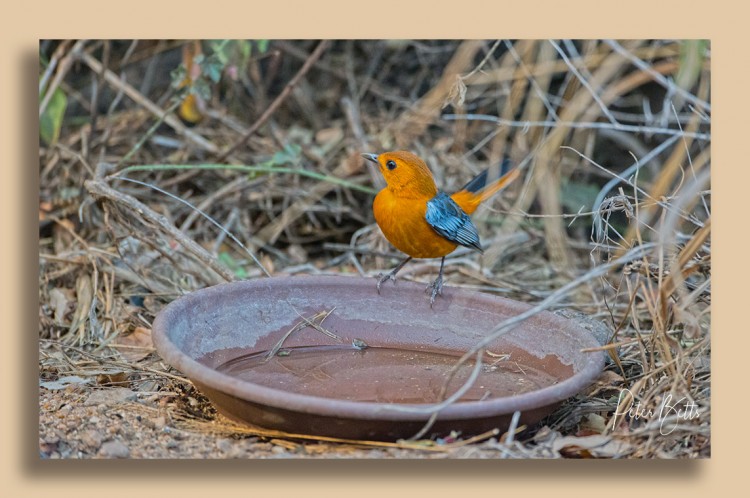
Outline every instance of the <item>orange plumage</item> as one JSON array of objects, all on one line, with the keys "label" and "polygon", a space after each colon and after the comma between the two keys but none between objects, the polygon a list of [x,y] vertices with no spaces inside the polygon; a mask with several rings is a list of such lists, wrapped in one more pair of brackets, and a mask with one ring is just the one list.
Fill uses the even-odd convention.
[{"label": "orange plumage", "polygon": [[487,172],[478,175],[462,189],[449,197],[437,189],[433,176],[424,161],[406,150],[379,154],[362,154],[365,158],[378,164],[388,186],[380,191],[374,200],[373,209],[376,221],[385,236],[395,247],[409,256],[391,272],[379,278],[377,287],[379,292],[382,283],[389,279],[395,280],[395,275],[411,258],[443,258],[438,278],[428,289],[432,289],[431,304],[442,289],[442,273],[445,256],[455,250],[459,244],[481,251],[476,231],[468,216],[476,210],[480,203],[492,196],[518,176],[518,169],[511,170],[487,185]]}]

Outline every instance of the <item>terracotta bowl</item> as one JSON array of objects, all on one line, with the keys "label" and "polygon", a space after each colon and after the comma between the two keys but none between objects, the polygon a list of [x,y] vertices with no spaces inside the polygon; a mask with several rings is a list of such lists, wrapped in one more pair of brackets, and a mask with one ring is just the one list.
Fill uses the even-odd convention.
[{"label": "terracotta bowl", "polygon": [[[428,436],[458,431],[466,436],[497,428],[505,431],[515,410],[521,412],[520,424],[533,425],[563,401],[590,385],[604,368],[604,354],[580,351],[600,345],[590,332],[575,321],[546,312],[535,315],[490,344],[476,372],[474,358],[457,368],[457,360],[499,323],[528,309],[529,304],[446,286],[431,309],[424,285],[403,281],[385,283],[379,296],[374,280],[350,277],[278,277],[224,284],[194,292],[171,303],[156,317],[152,333],[157,352],[171,365],[185,374],[225,415],[247,424],[294,433],[357,439],[389,440],[413,436],[430,417],[425,408],[438,402],[461,387],[473,375],[479,374],[460,399],[442,409]],[[305,323],[303,317],[318,324],[323,313],[329,313],[320,325],[336,339]],[[288,334],[280,349],[272,355],[267,354]]]}]

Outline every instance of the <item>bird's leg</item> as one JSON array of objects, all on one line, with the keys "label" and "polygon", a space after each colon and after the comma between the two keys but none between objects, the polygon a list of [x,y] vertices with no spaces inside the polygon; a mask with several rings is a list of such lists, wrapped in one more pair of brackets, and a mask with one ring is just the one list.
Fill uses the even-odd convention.
[{"label": "bird's leg", "polygon": [[433,304],[437,295],[441,295],[443,286],[443,271],[445,260],[445,256],[443,256],[441,260],[441,264],[438,276],[434,282],[426,288],[426,292],[427,290],[431,291],[430,306],[432,307]]},{"label": "bird's leg", "polygon": [[400,263],[392,270],[386,274],[379,274],[378,277],[377,290],[380,294],[380,288],[383,283],[388,280],[393,280],[395,284],[396,279],[395,277],[398,272],[402,269],[405,264],[409,262],[413,257],[409,256]]}]

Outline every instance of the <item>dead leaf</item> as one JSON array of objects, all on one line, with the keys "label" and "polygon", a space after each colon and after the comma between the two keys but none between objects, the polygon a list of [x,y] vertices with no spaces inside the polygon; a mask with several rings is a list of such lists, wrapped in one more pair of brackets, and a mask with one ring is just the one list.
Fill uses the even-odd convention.
[{"label": "dead leaf", "polygon": [[93,298],[93,287],[91,278],[86,272],[77,278],[76,287],[76,307],[69,330],[72,333],[79,329],[79,336],[81,336],[81,330],[90,312]]},{"label": "dead leaf", "polygon": [[329,127],[331,128],[320,129],[315,135],[315,142],[320,146],[316,148],[318,153],[322,156],[326,155],[331,150],[344,139],[345,135],[344,130],[339,127]]},{"label": "dead leaf", "polygon": [[619,391],[624,381],[624,378],[616,372],[609,370],[604,370],[597,379],[595,384],[591,386],[588,395],[593,396],[597,395],[603,392],[609,392],[613,390],[617,390]]},{"label": "dead leaf", "polygon": [[710,327],[708,324],[701,320],[701,316],[706,316],[696,312],[698,306],[697,304],[688,309],[683,308],[680,306],[675,306],[673,310],[675,322],[683,324],[684,328],[683,337],[683,342],[690,342],[690,346],[699,339],[703,337]]},{"label": "dead leaf", "polygon": [[49,304],[54,313],[54,322],[58,325],[63,325],[65,316],[68,311],[69,305],[73,298],[72,291],[69,289],[54,288],[49,291]]},{"label": "dead leaf", "polygon": [[264,254],[260,256],[260,261],[263,267],[271,274],[273,274],[275,270],[275,267],[272,259],[269,255],[265,254]]},{"label": "dead leaf", "polygon": [[[582,431],[584,430],[589,431],[589,435],[602,434],[606,429],[606,424],[607,420],[603,417],[595,413],[591,413],[586,415],[581,423]],[[584,435],[579,433],[579,436]]]},{"label": "dead leaf", "polygon": [[455,83],[451,87],[447,97],[443,103],[442,109],[452,104],[455,107],[460,107],[464,104],[467,91],[467,87],[461,75],[457,74]]},{"label": "dead leaf", "polygon": [[604,370],[598,378],[596,382],[602,385],[612,386],[621,384],[625,380],[622,376],[615,372],[610,370]]},{"label": "dead leaf", "polygon": [[344,138],[344,131],[339,127],[329,127],[331,128],[320,129],[315,135],[315,141],[320,144],[336,143],[340,141]]},{"label": "dead leaf", "polygon": [[39,383],[40,387],[50,390],[61,390],[66,388],[71,385],[82,385],[90,383],[92,381],[90,379],[86,379],[78,376],[66,376],[58,379],[54,381],[47,381]]},{"label": "dead leaf", "polygon": [[553,441],[552,448],[563,456],[569,458],[612,458],[625,456],[630,450],[631,446],[625,442],[610,436],[600,435],[592,435],[583,437],[573,436],[568,436],[557,438]]},{"label": "dead leaf", "polygon": [[152,338],[151,329],[143,327],[136,327],[132,333],[118,336],[113,342],[112,347],[115,348],[124,359],[131,362],[136,362],[148,356],[154,349]]},{"label": "dead leaf", "polygon": [[127,373],[123,372],[113,372],[109,373],[104,373],[97,375],[96,380],[98,385],[107,386],[116,386],[127,387],[129,383],[129,377]]},{"label": "dead leaf", "polygon": [[74,242],[74,238],[71,232],[73,229],[69,220],[65,219],[63,220],[59,220],[59,223],[53,223],[53,246],[55,254],[59,254],[69,250],[72,246]]}]

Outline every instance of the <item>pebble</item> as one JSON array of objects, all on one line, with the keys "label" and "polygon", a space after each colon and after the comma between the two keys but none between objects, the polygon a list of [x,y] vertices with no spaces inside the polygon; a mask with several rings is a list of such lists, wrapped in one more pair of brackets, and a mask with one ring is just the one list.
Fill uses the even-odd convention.
[{"label": "pebble", "polygon": [[166,425],[167,421],[165,416],[160,416],[152,418],[147,418],[143,420],[144,425],[150,428],[158,430],[162,430]]},{"label": "pebble", "polygon": [[224,438],[217,441],[217,448],[224,453],[228,453],[232,448],[233,444],[232,445],[232,440]]},{"label": "pebble", "polygon": [[86,430],[81,436],[81,442],[91,449],[95,450],[99,448],[102,444],[103,437],[98,431],[92,430]]},{"label": "pebble", "polygon": [[54,434],[45,438],[43,442],[47,444],[49,444],[53,445],[59,443],[60,439],[60,435]]},{"label": "pebble", "polygon": [[118,387],[113,388],[103,389],[92,392],[87,399],[84,404],[88,406],[95,405],[99,408],[99,405],[109,405],[121,403],[137,399],[136,398],[136,393],[128,388]]},{"label": "pebble", "polygon": [[167,424],[167,420],[165,416],[160,416],[153,419],[154,426],[156,429],[160,429],[164,428]]},{"label": "pebble", "polygon": [[106,458],[128,458],[130,455],[130,449],[123,443],[117,440],[110,440],[103,443],[98,453],[99,456]]}]

